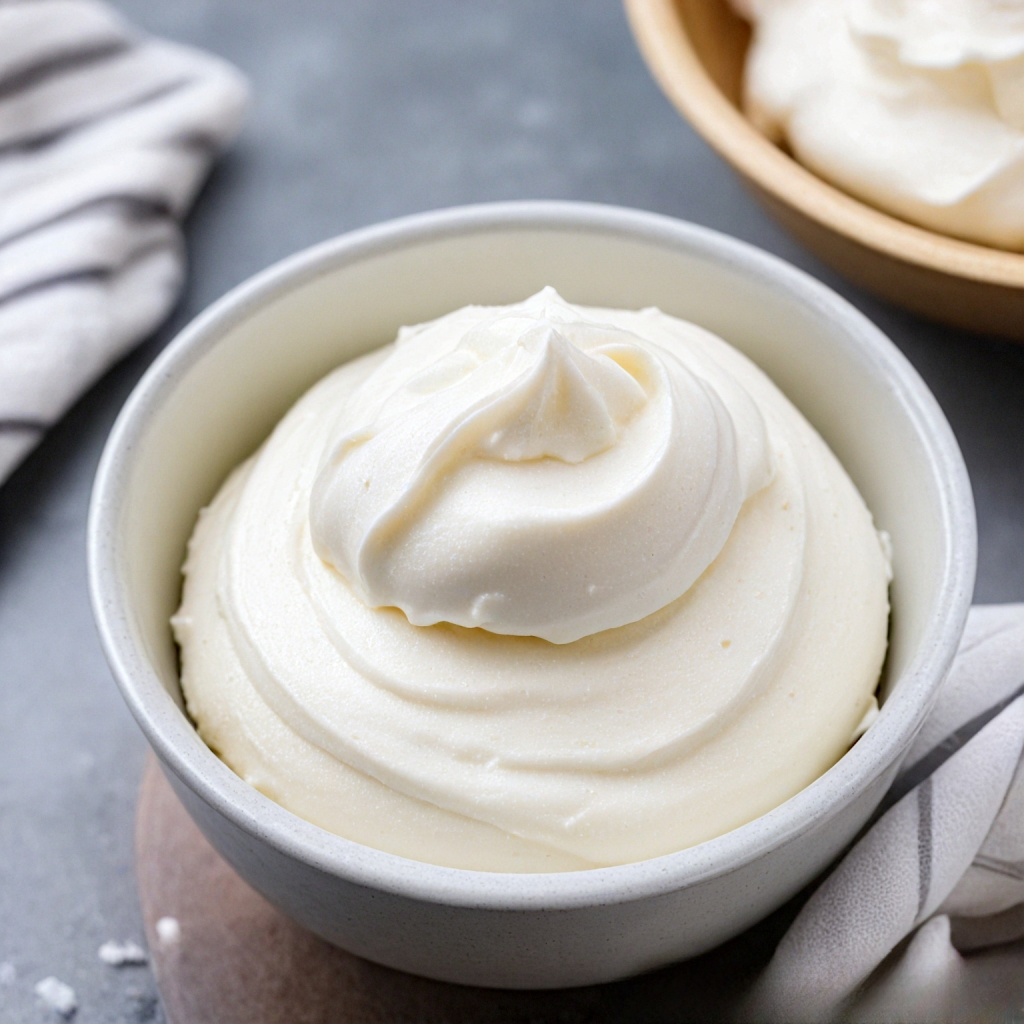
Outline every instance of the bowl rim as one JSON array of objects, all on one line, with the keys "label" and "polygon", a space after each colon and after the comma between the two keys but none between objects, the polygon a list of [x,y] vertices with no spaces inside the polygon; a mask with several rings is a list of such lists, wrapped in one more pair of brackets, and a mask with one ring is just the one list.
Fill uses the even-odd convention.
[{"label": "bowl rim", "polygon": [[[837,293],[780,258],[713,230],[649,212],[597,204],[561,201],[524,201],[469,205],[413,215],[348,232],[287,257],[235,287],[196,317],[160,353],[134,388],[111,430],[97,470],[90,506],[87,540],[90,594],[100,639],[121,694],[165,768],[202,801],[243,831],[286,856],[357,885],[423,902],[486,910],[557,910],[625,902],[667,893],[728,874],[819,827],[862,793],[907,750],[954,658],[970,604],[976,563],[975,508],[965,464],[950,427],[936,401],[908,360],[876,326]],[[514,229],[590,232],[648,243],[734,268],[761,285],[783,289],[818,316],[844,327],[838,343],[890,381],[891,393],[922,438],[936,480],[944,538],[942,577],[932,619],[900,682],[872,729],[831,769],[793,797],[754,821],[697,846],[635,863],[572,872],[500,873],[438,866],[374,849],[325,831],[273,802],[240,778],[196,738],[193,727],[165,689],[132,630],[130,604],[120,573],[119,518],[145,428],[185,374],[231,329],[288,292],[347,265],[442,238]]]},{"label": "bowl rim", "polygon": [[714,82],[693,45],[675,0],[623,0],[630,26],[644,60],[666,95],[708,144],[735,169],[775,199],[806,216],[824,228],[900,262],[968,280],[1015,289],[1024,289],[1024,254],[954,238],[891,216],[828,183],[762,135]]}]

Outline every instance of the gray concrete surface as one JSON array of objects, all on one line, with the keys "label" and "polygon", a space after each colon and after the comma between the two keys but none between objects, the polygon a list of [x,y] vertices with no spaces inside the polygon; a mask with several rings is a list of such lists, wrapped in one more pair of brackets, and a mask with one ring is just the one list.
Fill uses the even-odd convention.
[{"label": "gray concrete surface", "polygon": [[[111,969],[95,953],[106,938],[142,938],[132,871],[132,811],[145,745],[115,690],[94,633],[86,592],[84,538],[89,486],[106,432],[135,379],[177,328],[230,287],[280,257],[333,234],[408,212],[493,198],[575,198],[642,207],[715,227],[778,253],[836,287],[882,326],[914,362],[947,412],[966,455],[977,498],[981,538],[978,601],[1024,600],[1024,348],[929,325],[854,290],[816,262],[769,220],[728,170],[677,116],[652,82],[633,45],[617,0],[166,0],[118,0],[123,12],[150,30],[212,49],[237,63],[253,80],[254,103],[244,137],[214,174],[189,221],[192,280],[170,324],[104,378],[51,433],[0,492],[0,961],[14,965],[16,977],[0,971],[0,1020],[7,1024],[52,1020],[31,995],[33,983],[51,972],[77,988],[81,1024],[162,1019],[148,968]],[[638,1006],[636,1020],[654,1020]]]}]

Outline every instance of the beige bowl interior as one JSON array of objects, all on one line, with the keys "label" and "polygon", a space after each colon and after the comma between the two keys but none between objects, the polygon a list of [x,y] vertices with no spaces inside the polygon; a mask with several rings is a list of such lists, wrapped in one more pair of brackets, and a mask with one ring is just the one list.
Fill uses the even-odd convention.
[{"label": "beige bowl interior", "polygon": [[1024,256],[955,239],[910,224],[868,206],[817,177],[760,134],[740,112],[744,60],[751,36],[750,27],[732,11],[727,0],[624,0],[636,39],[650,69],[671,101],[713,148],[739,172],[768,211],[822,260],[859,285],[933,320],[1024,341]]}]

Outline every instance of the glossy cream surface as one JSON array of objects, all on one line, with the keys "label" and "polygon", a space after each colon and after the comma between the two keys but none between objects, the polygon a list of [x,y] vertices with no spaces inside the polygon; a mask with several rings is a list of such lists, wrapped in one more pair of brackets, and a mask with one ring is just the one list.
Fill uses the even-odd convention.
[{"label": "glossy cream surface", "polygon": [[1024,4],[1019,0],[732,0],[734,6],[756,26],[745,69],[745,107],[750,118],[773,140],[787,142],[801,162],[849,192],[886,211],[937,231],[1005,249],[1024,249]]},{"label": "glossy cream surface", "polygon": [[745,500],[769,483],[775,470],[763,418],[747,392],[711,361],[695,364],[670,350],[645,346],[631,330],[583,316],[549,288],[519,306],[482,313],[473,308],[402,334],[393,354],[366,379],[343,410],[314,482],[309,506],[313,548],[370,607],[398,606],[416,626],[444,622],[563,643],[642,619],[682,595],[718,555]]},{"label": "glossy cream surface", "polygon": [[338,368],[299,400],[259,451],[233,473],[199,521],[190,544],[182,606],[174,620],[187,705],[204,739],[239,775],[290,810],[341,836],[414,859],[490,871],[556,871],[625,863],[688,847],[750,821],[806,786],[840,757],[871,710],[886,645],[888,564],[869,513],[843,468],[800,414],[752,363],[714,335],[654,310],[578,309],[547,290],[512,308],[469,307],[400,334],[398,343]]}]

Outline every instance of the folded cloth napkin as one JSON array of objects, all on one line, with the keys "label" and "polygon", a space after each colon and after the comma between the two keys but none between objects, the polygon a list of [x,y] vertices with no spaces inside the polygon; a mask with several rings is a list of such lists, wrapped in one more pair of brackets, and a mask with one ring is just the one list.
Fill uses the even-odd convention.
[{"label": "folded cloth napkin", "polygon": [[[888,807],[805,904],[746,1001],[743,1016],[751,1021],[941,1021],[974,1019],[999,1006],[990,966],[961,954],[1024,938],[1024,604],[973,607],[955,664],[887,799]],[[1018,975],[1024,972],[1024,957],[1010,963]]]},{"label": "folded cloth napkin", "polygon": [[248,90],[243,77],[226,62],[187,47],[149,38],[132,29],[107,6],[94,0],[0,0],[0,479],[1,483],[46,430],[102,371],[166,318],[183,285],[184,253],[178,221],[188,209],[216,156],[237,134]]}]

